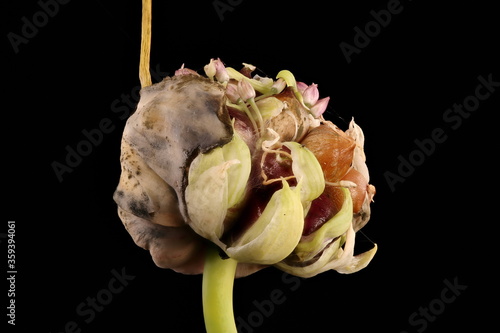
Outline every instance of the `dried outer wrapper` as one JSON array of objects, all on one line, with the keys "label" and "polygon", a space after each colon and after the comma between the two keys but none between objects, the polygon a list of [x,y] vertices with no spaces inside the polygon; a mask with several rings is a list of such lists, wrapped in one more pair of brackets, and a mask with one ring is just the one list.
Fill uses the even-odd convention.
[{"label": "dried outer wrapper", "polygon": [[200,268],[195,259],[203,249],[202,237],[197,234],[185,223],[181,226],[166,226],[158,224],[137,216],[118,207],[118,214],[124,225],[134,241],[136,245],[146,250],[150,251],[154,263],[159,267],[172,269],[187,274],[200,274]]},{"label": "dried outer wrapper", "polygon": [[283,108],[281,112],[268,120],[266,126],[274,129],[280,136],[281,141],[300,141],[308,132],[311,126],[316,123],[307,110],[299,101],[296,95],[291,87],[287,87],[284,91],[274,97],[283,103]]},{"label": "dried outer wrapper", "polygon": [[185,224],[182,216],[179,210],[177,197],[174,190],[149,167],[134,148],[126,141],[122,141],[121,148],[121,173],[119,183],[114,193],[113,198],[120,208],[125,211],[136,216],[163,226],[180,226]]},{"label": "dried outer wrapper", "polygon": [[[118,205],[123,209],[132,213],[139,213],[134,207],[147,207],[147,214],[154,215],[158,212],[157,204],[151,198],[165,196],[166,192],[175,193],[180,213],[184,221],[189,222],[184,196],[184,191],[187,184],[187,174],[190,163],[197,155],[226,144],[233,138],[233,128],[225,104],[226,98],[223,86],[206,78],[195,75],[182,75],[166,78],[161,82],[142,89],[137,109],[128,119],[122,137],[122,174],[119,185],[114,197]],[[140,186],[148,187],[148,191],[133,190],[132,185],[126,183],[130,174]],[[148,172],[142,177],[134,177],[142,172]],[[132,162],[130,156],[141,163]],[[167,202],[172,203],[173,199],[169,196]],[[128,150],[134,154],[127,154]]]},{"label": "dried outer wrapper", "polygon": [[354,119],[352,119],[345,133],[354,140],[356,145],[354,149],[352,164],[352,168],[361,174],[365,179],[367,186],[364,200],[360,211],[355,212],[353,219],[353,225],[354,231],[357,231],[364,227],[369,220],[371,215],[371,206],[370,206],[376,191],[373,185],[369,184],[370,178],[368,168],[366,162],[366,156],[364,152],[364,147],[365,139],[364,134],[360,126],[355,123]]}]

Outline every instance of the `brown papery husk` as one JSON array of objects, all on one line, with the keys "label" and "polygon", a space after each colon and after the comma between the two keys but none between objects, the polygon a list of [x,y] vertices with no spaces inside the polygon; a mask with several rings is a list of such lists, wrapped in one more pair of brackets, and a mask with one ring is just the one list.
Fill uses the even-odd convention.
[{"label": "brown papery husk", "polygon": [[349,191],[350,191],[353,203],[353,212],[358,213],[361,209],[367,195],[368,183],[366,179],[360,172],[353,168],[352,167],[342,179],[342,180],[349,181],[357,185],[349,187]]},{"label": "brown papery husk", "polygon": [[280,137],[280,142],[293,141],[300,141],[306,134],[309,131],[310,123],[308,115],[309,113],[297,99],[291,87],[288,87],[279,94],[272,96],[284,103],[284,108],[280,114],[270,119],[266,126],[273,129]]},{"label": "brown papery husk", "polygon": [[300,143],[306,147],[315,155],[319,162],[324,173],[326,182],[337,183],[346,175],[350,168],[352,163],[355,145],[354,140],[348,136],[336,126],[332,123],[328,121],[324,121],[321,125],[311,129]]}]

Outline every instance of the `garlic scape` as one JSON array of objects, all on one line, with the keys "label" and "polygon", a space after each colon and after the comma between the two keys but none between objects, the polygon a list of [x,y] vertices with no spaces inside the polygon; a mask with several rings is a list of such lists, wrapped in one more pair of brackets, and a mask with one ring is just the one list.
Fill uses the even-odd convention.
[{"label": "garlic scape", "polygon": [[121,211],[153,223],[168,226],[189,226],[195,234],[216,244],[225,254],[241,263],[253,265],[274,265],[293,274],[309,276],[333,268],[347,273],[361,268],[361,264],[370,260],[375,251],[348,259],[348,248],[354,244],[349,230],[358,231],[370,218],[370,204],[376,189],[370,184],[363,147],[365,138],[360,127],[353,120],[345,132],[323,117],[317,106],[325,109],[316,84],[307,85],[296,80],[291,71],[283,70],[273,79],[250,74],[256,67],[245,63],[240,71],[225,66],[220,59],[213,59],[204,67],[207,78],[183,66],[173,76],[143,88],[136,112],[128,119],[122,138],[122,175],[114,197]]},{"label": "garlic scape", "polygon": [[[149,251],[159,266],[193,274],[204,273],[204,288],[229,288],[216,281],[227,281],[237,276],[244,276],[270,266],[301,277],[310,277],[329,270],[345,273],[353,273],[367,266],[377,251],[377,245],[362,254],[354,254],[356,232],[368,222],[375,189],[370,183],[363,146],[365,139],[361,129],[352,119],[346,132],[322,117],[330,98],[320,98],[317,84],[310,85],[297,81],[290,71],[281,71],[275,79],[253,75],[254,66],[245,63],[239,71],[224,65],[220,59],[212,59],[205,69],[206,77],[183,66],[171,77],[142,88],[137,109],[127,121],[122,138],[120,163],[122,171],[114,197],[122,221],[136,243]],[[207,327],[214,331],[220,330],[235,331],[233,322],[212,320],[214,315],[207,308]],[[207,290],[204,294],[204,306],[223,306],[210,301],[218,294]],[[231,299],[226,292],[224,299]]]},{"label": "garlic scape", "polygon": [[299,82],[289,70],[282,70],[273,78],[253,74],[255,66],[244,63],[240,70],[227,66],[219,59],[212,59],[203,67],[205,76],[183,65],[172,75],[153,85],[149,71],[151,36],[152,0],[142,0],[142,26],[139,77],[142,87],[136,111],[127,120],[122,136],[120,161],[121,173],[113,198],[118,207],[118,216],[136,244],[149,251],[155,263],[160,267],[187,274],[203,274],[202,300],[207,333],[237,333],[231,301],[234,278],[248,275],[270,266],[301,277],[311,277],[329,270],[345,273],[357,272],[368,265],[377,251],[377,245],[364,253],[354,254],[355,234],[370,220],[370,205],[375,194],[375,187],[371,185],[364,150],[365,136],[353,119],[345,132],[323,117],[330,101],[329,97],[320,98],[318,84]]}]

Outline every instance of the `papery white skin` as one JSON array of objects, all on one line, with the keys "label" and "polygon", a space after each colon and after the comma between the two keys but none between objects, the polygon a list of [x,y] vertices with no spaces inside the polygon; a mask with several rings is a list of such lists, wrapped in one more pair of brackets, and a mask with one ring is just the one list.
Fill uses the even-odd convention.
[{"label": "papery white skin", "polygon": [[370,179],[368,168],[366,164],[366,156],[364,152],[364,147],[365,137],[361,128],[352,119],[345,133],[355,141],[356,145],[353,156],[352,167],[356,170],[360,172],[365,179],[368,185],[364,202],[363,201],[361,212],[354,216],[353,221],[354,230],[357,231],[361,229],[369,220],[371,213],[371,203],[375,194],[375,186],[368,184]]}]

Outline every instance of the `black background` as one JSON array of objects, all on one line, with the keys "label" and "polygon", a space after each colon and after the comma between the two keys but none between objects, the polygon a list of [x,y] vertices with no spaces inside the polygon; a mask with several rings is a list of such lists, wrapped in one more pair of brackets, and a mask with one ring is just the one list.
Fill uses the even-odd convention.
[{"label": "black background", "polygon": [[[380,248],[369,267],[351,276],[329,271],[310,279],[297,280],[271,268],[234,282],[234,314],[255,326],[241,332],[366,332],[449,332],[470,324],[479,332],[495,324],[493,313],[498,300],[496,294],[494,246],[498,214],[492,198],[497,197],[496,124],[500,86],[455,128],[442,118],[446,111],[475,93],[479,75],[499,83],[498,19],[492,6],[470,1],[439,4],[429,1],[401,1],[401,10],[348,63],[339,46],[342,42],[354,45],[355,27],[363,28],[374,19],[370,12],[386,9],[389,1],[300,1],[222,1],[232,8],[219,14],[212,1],[153,1],[153,32],[151,65],[161,76],[170,75],[183,64],[202,73],[210,58],[219,57],[229,66],[238,68],[243,61],[257,66],[262,74],[273,78],[280,69],[290,69],[299,81],[318,83],[321,96],[332,97],[325,117],[345,129],[352,116],[363,129],[366,137],[365,149],[372,182],[377,188],[371,220],[357,237],[358,249],[368,249],[374,241]],[[135,245],[118,218],[112,196],[120,175],[119,148],[126,112],[133,112],[133,106],[123,107],[139,87],[138,70],[140,42],[141,1],[70,1],[52,8],[54,15],[41,22],[37,33],[15,49],[7,36],[22,35],[23,17],[30,21],[43,9],[37,1],[10,1],[2,3],[3,102],[4,197],[2,231],[6,233],[8,220],[16,220],[16,328],[29,327],[39,332],[62,332],[73,323],[82,332],[204,332],[201,298],[201,276],[186,276],[155,267],[148,253]],[[96,130],[103,119],[109,119],[111,128],[70,171],[58,179],[52,163],[65,163],[68,145],[74,149],[86,139],[83,131]],[[427,141],[436,127],[443,130],[447,138],[416,166],[391,188],[386,177],[388,173],[399,174],[400,158],[419,155],[415,140]],[[115,272],[125,272],[130,278],[127,286],[91,317],[88,304],[89,299],[104,295]],[[445,281],[467,287],[450,303],[441,303]],[[281,293],[280,304],[261,315],[256,304],[268,304],[273,289]],[[429,306],[438,314],[427,319],[419,315],[413,325],[409,317]]]}]

